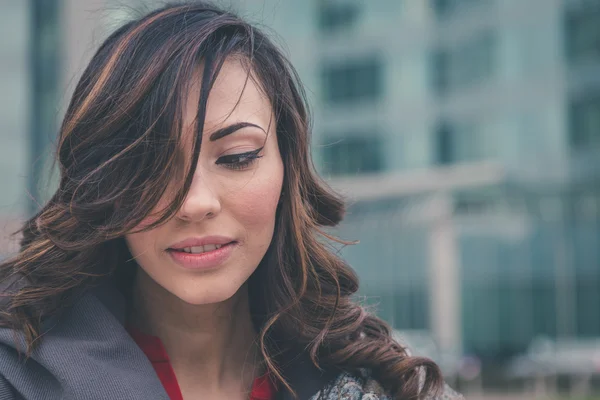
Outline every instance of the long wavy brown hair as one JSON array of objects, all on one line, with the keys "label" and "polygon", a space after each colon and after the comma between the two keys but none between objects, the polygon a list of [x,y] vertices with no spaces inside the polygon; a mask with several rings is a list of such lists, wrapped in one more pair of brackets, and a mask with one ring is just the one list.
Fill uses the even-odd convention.
[{"label": "long wavy brown hair", "polygon": [[176,176],[177,193],[146,230],[166,222],[179,209],[190,187],[200,150],[201,135],[194,140],[192,162],[186,162],[181,153],[183,107],[195,69],[203,68],[197,124],[203,126],[208,93],[224,61],[231,55],[245,60],[250,78],[255,80],[270,99],[275,115],[279,147],[285,169],[283,202],[278,211],[275,234],[268,252],[248,283],[251,309],[259,335],[262,354],[274,376],[291,390],[280,371],[279,356],[287,344],[274,338],[294,338],[288,345],[307,349],[315,366],[329,365],[353,373],[365,368],[397,399],[411,399],[435,395],[443,384],[439,368],[430,360],[408,355],[405,349],[391,338],[389,326],[352,299],[358,288],[358,279],[354,272],[324,244],[331,239],[322,229],[340,223],[345,205],[315,174],[309,151],[310,121],[304,92],[293,67],[266,35],[235,15],[203,2],[170,4],[121,27],[101,45],[77,85],[60,130],[57,154],[60,178],[59,189],[35,216],[23,225],[20,253],[0,265],[3,280],[24,276],[28,283],[4,294],[9,302],[0,315],[3,324],[24,332],[28,354],[39,344],[43,319],[61,312],[89,287],[107,275],[119,276],[131,261],[122,238],[153,211]]}]

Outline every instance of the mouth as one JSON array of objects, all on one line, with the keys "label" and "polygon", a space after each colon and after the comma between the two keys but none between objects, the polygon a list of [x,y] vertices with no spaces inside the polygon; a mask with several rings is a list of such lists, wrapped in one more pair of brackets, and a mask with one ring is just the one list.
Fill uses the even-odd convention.
[{"label": "mouth", "polygon": [[208,244],[197,246],[182,247],[176,248],[170,248],[166,251],[178,252],[192,254],[201,254],[211,252],[222,248],[223,247],[232,245],[237,243],[236,241],[232,241],[227,243],[221,244]]},{"label": "mouth", "polygon": [[209,244],[201,246],[197,246],[180,248],[171,248],[167,250],[174,251],[192,254],[200,254],[213,251],[221,248],[221,247],[229,245],[235,242],[231,242],[226,244]]},{"label": "mouth", "polygon": [[167,251],[175,262],[186,269],[213,269],[222,265],[230,257],[237,245],[237,241],[232,241],[224,244],[207,244],[199,246],[172,248],[167,249]]}]

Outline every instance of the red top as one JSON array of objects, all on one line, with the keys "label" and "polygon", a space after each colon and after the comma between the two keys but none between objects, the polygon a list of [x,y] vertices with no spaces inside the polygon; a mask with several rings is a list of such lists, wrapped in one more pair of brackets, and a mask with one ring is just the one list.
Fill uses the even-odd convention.
[{"label": "red top", "polygon": [[[128,330],[133,339],[146,355],[151,362],[156,372],[168,395],[171,400],[184,400],[167,353],[160,338],[145,334],[134,328],[128,326]],[[254,380],[249,400],[274,400],[276,393],[276,386],[268,374],[266,374]]]}]

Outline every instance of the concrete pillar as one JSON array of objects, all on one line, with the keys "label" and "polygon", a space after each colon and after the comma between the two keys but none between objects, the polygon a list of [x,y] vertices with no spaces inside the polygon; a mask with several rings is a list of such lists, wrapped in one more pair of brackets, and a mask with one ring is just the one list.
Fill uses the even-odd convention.
[{"label": "concrete pillar", "polygon": [[433,215],[429,240],[429,274],[430,324],[433,335],[442,351],[461,354],[462,350],[461,286],[460,259],[456,233],[454,224],[452,199],[449,193],[439,193],[434,195],[431,204]]}]

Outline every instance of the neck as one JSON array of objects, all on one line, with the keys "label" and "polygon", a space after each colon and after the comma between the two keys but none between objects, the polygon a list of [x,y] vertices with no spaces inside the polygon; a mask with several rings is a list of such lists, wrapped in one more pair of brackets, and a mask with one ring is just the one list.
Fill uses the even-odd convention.
[{"label": "neck", "polygon": [[261,374],[260,367],[260,352],[256,342],[257,335],[253,326],[250,313],[247,286],[245,285],[231,298],[219,304],[193,305],[186,303],[159,285],[139,268],[134,284],[132,304],[129,322],[143,332],[160,338],[166,350],[182,390],[187,386],[189,390],[216,393],[238,389],[242,391],[249,390],[255,377]]}]

